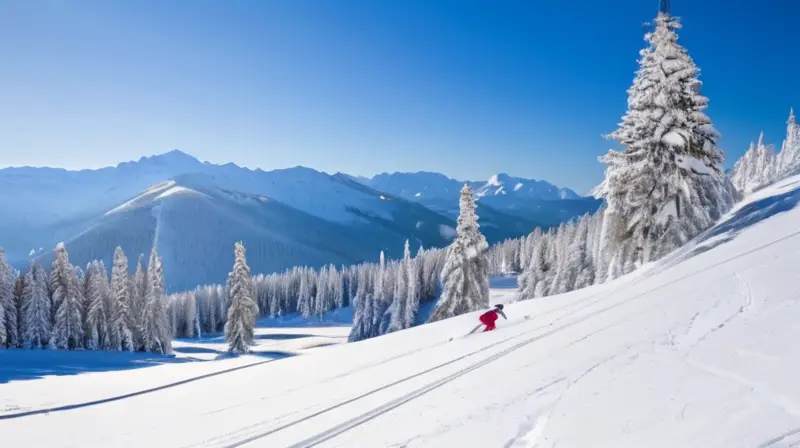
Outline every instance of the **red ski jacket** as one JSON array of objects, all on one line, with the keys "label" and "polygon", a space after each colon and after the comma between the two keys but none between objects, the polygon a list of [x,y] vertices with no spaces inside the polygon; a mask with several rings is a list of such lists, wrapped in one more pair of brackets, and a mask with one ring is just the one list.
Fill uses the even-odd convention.
[{"label": "red ski jacket", "polygon": [[505,314],[501,311],[503,310],[493,309],[481,315],[479,319],[483,323],[487,325],[493,324],[498,318],[498,313],[502,315],[506,320],[507,318]]}]

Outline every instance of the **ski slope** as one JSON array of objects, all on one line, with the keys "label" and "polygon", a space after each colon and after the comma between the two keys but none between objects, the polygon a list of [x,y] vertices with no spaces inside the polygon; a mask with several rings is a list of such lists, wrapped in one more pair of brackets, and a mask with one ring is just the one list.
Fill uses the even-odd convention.
[{"label": "ski slope", "polygon": [[[800,257],[800,177],[793,177],[751,195],[714,228],[674,254],[617,281],[555,297],[511,304],[494,332],[464,336],[476,324],[476,313],[353,344],[340,344],[123,399],[78,408],[0,420],[1,446],[62,447],[481,447],[800,447],[800,291],[795,283]],[[41,402],[53,379],[0,385],[0,398],[27,383],[30,402]],[[125,388],[125,384],[114,380],[119,371],[94,375],[95,387]],[[513,293],[495,290],[495,300],[514,301]],[[76,384],[83,374],[62,379],[61,388]],[[180,369],[180,364],[143,369]]]}]

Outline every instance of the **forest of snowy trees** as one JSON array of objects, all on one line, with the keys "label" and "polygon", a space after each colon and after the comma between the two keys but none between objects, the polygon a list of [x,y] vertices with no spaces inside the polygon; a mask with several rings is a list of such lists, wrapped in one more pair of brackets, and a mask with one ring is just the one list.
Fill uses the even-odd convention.
[{"label": "forest of snowy trees", "polygon": [[[439,274],[442,269],[444,252],[438,249],[420,250],[412,257],[407,243],[404,257],[399,260],[386,261],[381,253],[379,262],[337,268],[331,264],[318,270],[306,267],[296,267],[284,273],[260,274],[251,277],[251,289],[259,317],[277,317],[298,312],[303,318],[322,318],[330,311],[354,305],[354,327],[353,341],[407,328],[415,323],[415,314],[419,304],[433,300],[439,295]],[[229,314],[231,290],[230,281],[224,285],[204,285],[193,290],[174,294],[168,297],[167,313],[173,337],[199,337],[207,333],[217,333],[223,331]],[[391,308],[393,312],[385,313]]]},{"label": "forest of snowy trees", "polygon": [[246,352],[253,341],[253,326],[257,317],[275,317],[296,313],[307,319],[323,318],[331,311],[350,306],[354,321],[348,341],[354,342],[409,328],[426,320],[417,315],[421,305],[437,300],[429,322],[489,307],[489,276],[517,276],[520,301],[567,292],[612,280],[669,253],[714,224],[743,195],[800,170],[800,130],[791,111],[787,126],[787,135],[778,154],[760,138],[735,165],[729,178],[722,171],[723,152],[716,146],[719,136],[705,112],[709,100],[700,94],[699,69],[677,41],[678,20],[662,12],[655,20],[655,29],[644,37],[648,44],[640,53],[639,68],[629,92],[628,108],[617,130],[610,135],[623,149],[610,151],[599,160],[606,164],[605,180],[594,192],[605,201],[602,209],[549,229],[536,228],[528,235],[489,247],[480,231],[473,193],[466,184],[461,194],[456,238],[445,249],[421,249],[413,257],[407,240],[402,260],[386,260],[381,252],[376,261],[353,266],[297,267],[281,273],[251,275],[245,259],[244,243],[236,243],[233,268],[226,284],[201,286],[164,297],[164,275],[158,255],[154,249],[146,266],[141,255],[133,275],[122,249],[116,249],[110,275],[101,261],[87,264],[85,271],[71,265],[64,244],[59,245],[50,272],[33,263],[24,275],[14,271],[5,261],[0,249],[0,347],[10,347],[171,352],[171,338],[225,332],[231,351]]},{"label": "forest of snowy trees", "polygon": [[780,152],[776,154],[773,146],[764,144],[764,136],[762,131],[757,144],[752,142],[750,147],[743,157],[735,164],[731,173],[731,179],[736,188],[745,195],[779,179],[796,173],[800,166],[800,129],[795,120],[794,111],[790,110],[789,117],[787,121],[787,131]]},{"label": "forest of snowy trees", "polygon": [[163,293],[164,276],[160,269],[160,260],[155,250],[151,253],[150,262],[145,268],[140,257],[135,273],[131,275],[127,259],[121,248],[116,249],[110,279],[106,267],[102,262],[94,261],[89,263],[84,270],[71,264],[65,245],[61,242],[55,249],[55,257],[49,275],[40,264],[32,263],[24,274],[12,269],[0,248],[0,348],[67,349],[146,351],[164,354],[171,352],[171,335],[168,327],[166,298]]}]

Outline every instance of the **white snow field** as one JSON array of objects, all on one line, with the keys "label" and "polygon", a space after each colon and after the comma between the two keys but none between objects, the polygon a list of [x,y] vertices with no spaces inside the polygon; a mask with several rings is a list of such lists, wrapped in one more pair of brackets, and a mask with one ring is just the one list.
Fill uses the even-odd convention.
[{"label": "white snow field", "polygon": [[[478,321],[475,313],[352,344],[339,344],[149,393],[89,406],[0,420],[0,445],[11,447],[391,447],[783,447],[800,446],[800,291],[796,282],[800,260],[800,177],[791,178],[751,195],[720,224],[672,256],[611,283],[553,297],[511,304],[494,332],[464,336]],[[0,400],[22,387],[29,388],[19,400],[43,404],[67,388],[81,388],[80,394],[91,394],[92,389],[128,389],[119,372],[110,372],[0,384]],[[179,364],[123,372],[131,378],[161,369],[168,384],[171,371],[185,367]],[[514,301],[506,289],[499,300]],[[92,375],[91,383],[80,379]]]}]

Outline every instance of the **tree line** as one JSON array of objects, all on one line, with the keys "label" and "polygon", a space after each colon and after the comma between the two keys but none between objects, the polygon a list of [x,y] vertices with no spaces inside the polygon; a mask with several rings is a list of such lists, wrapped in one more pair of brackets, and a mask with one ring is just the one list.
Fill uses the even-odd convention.
[{"label": "tree line", "polygon": [[134,273],[130,272],[127,258],[121,248],[116,248],[110,278],[104,262],[94,261],[88,263],[85,270],[70,264],[67,248],[60,242],[55,249],[55,259],[48,274],[40,264],[33,262],[24,274],[14,270],[6,261],[4,253],[0,248],[0,346],[8,348],[87,350],[145,351],[165,354],[171,352],[171,342],[164,289],[164,278],[160,259],[154,247],[150,255],[149,263],[145,266],[141,255]]},{"label": "tree line", "polygon": [[765,144],[763,131],[760,135],[757,143],[751,142],[749,149],[734,166],[731,173],[731,180],[738,190],[745,194],[752,192],[777,180],[796,173],[800,163],[800,126],[797,125],[793,109],[791,109],[789,115],[786,134],[779,153],[775,153],[774,146]]}]

